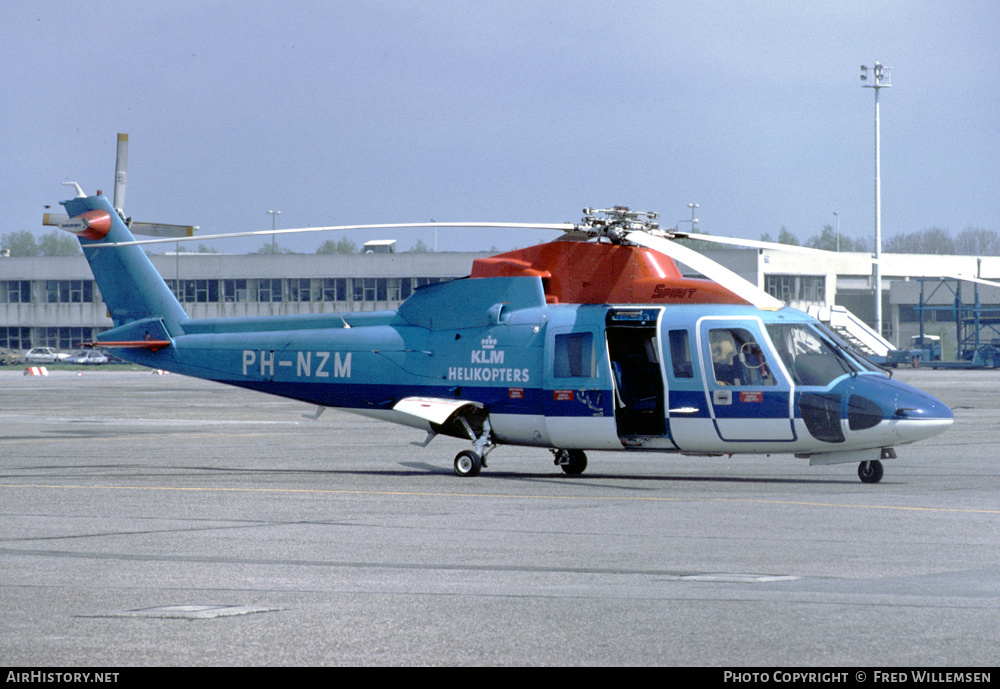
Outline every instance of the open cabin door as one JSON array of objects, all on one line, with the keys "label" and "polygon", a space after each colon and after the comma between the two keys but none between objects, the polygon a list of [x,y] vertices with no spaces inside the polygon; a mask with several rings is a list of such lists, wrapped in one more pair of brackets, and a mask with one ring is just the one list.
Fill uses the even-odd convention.
[{"label": "open cabin door", "polygon": [[543,396],[543,410],[549,443],[554,447],[572,449],[620,449],[621,445],[614,431],[611,396],[606,393],[611,386],[602,356],[599,323],[581,323],[571,326],[548,326],[546,334],[546,347],[545,388]]},{"label": "open cabin door", "polygon": [[665,391],[658,331],[658,322],[662,309],[613,309],[608,312],[606,323],[606,337],[615,390],[615,414],[617,433],[624,444],[630,444],[629,439],[669,437],[664,400]]}]

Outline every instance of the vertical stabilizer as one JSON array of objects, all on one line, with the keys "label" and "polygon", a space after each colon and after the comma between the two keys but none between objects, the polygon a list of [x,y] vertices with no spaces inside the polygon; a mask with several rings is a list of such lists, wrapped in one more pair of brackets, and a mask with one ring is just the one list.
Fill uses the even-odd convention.
[{"label": "vertical stabilizer", "polygon": [[[100,196],[80,197],[63,202],[71,222],[78,217],[84,220],[98,216],[108,229],[76,231],[67,227],[77,235],[111,317],[116,327],[142,319],[159,318],[171,336],[184,334],[180,324],[188,318],[182,307],[140,246],[106,247],[109,243],[135,241],[133,236],[107,198]],[[83,224],[93,227],[98,223],[91,221]]]}]

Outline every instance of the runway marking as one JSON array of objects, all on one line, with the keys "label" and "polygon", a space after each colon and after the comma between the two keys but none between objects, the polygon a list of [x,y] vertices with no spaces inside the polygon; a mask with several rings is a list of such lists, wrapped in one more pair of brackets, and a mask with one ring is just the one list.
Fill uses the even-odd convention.
[{"label": "runway marking", "polygon": [[749,504],[766,504],[829,508],[834,507],[919,512],[1000,515],[1000,509],[954,508],[816,502],[812,501],[774,500],[751,498],[699,498],[688,495],[681,497],[643,496],[601,496],[579,495],[499,494],[442,492],[317,489],[245,488],[99,485],[0,484],[0,488],[24,489],[155,491],[257,493],[356,495],[427,497],[561,500],[572,500],[674,502],[731,502]]}]

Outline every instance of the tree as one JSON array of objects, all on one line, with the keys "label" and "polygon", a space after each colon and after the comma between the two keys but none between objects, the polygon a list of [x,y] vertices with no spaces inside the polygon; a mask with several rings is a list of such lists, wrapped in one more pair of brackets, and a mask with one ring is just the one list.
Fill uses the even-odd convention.
[{"label": "tree", "polygon": [[883,250],[887,253],[930,254],[944,255],[956,253],[955,244],[948,230],[936,227],[932,227],[921,232],[903,233],[895,235],[883,242]]},{"label": "tree", "polygon": [[958,234],[955,240],[955,250],[957,254],[980,256],[995,256],[1000,255],[1000,237],[995,230],[967,227]]},{"label": "tree", "polygon": [[838,251],[838,243],[840,252],[863,252],[867,251],[867,243],[863,240],[855,240],[849,237],[841,235],[838,239],[836,230],[830,225],[825,225],[819,235],[815,235],[806,242],[805,246],[822,250],[834,252]]},{"label": "tree", "polygon": [[355,242],[345,237],[336,241],[332,240],[327,240],[320,245],[316,252],[318,254],[332,254],[336,253],[343,254],[352,254],[357,252],[357,246]]},{"label": "tree", "polygon": [[825,225],[819,235],[815,235],[807,241],[805,246],[817,249],[834,252],[844,248],[844,243],[841,238],[838,238],[837,233],[831,225]]},{"label": "tree", "polygon": [[38,243],[38,247],[42,256],[75,256],[81,254],[80,244],[76,238],[64,232],[56,230],[42,236]]},{"label": "tree", "polygon": [[429,249],[421,239],[418,239],[417,241],[410,250],[410,252],[417,253],[425,253],[429,252]]},{"label": "tree", "polygon": [[778,243],[797,246],[800,246],[797,236],[792,233],[782,226],[778,237]]},{"label": "tree", "polygon": [[[853,251],[858,252],[869,252],[872,250],[866,238],[857,238],[853,240]],[[844,239],[842,236],[842,251],[843,249],[843,243]]]},{"label": "tree", "polygon": [[272,242],[268,242],[261,245],[261,247],[256,251],[251,253],[266,255],[277,255],[290,254],[295,253],[290,249],[285,248]]},{"label": "tree", "polygon": [[4,249],[9,249],[11,257],[30,257],[42,255],[33,233],[26,231],[6,233],[0,237],[0,243]]}]

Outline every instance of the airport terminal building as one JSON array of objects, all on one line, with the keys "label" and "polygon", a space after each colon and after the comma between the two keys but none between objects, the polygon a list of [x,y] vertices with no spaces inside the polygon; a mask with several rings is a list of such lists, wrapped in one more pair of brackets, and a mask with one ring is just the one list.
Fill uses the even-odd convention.
[{"label": "airport terminal building", "polygon": [[[400,253],[243,255],[183,252],[153,255],[152,261],[192,318],[281,315],[394,309],[421,285],[469,276],[473,260],[491,254],[454,252]],[[72,350],[80,343],[93,341],[98,333],[113,326],[84,257],[0,258],[0,347],[24,351],[37,345]],[[795,308],[843,306],[870,325],[875,319],[871,255],[859,253],[802,254],[768,249],[735,249],[703,252]],[[920,309],[922,288],[925,305],[933,303],[945,310],[957,298],[951,290],[932,290],[929,279],[958,275],[1000,280],[1000,257],[882,254],[883,335],[899,346],[919,331],[920,311],[942,340],[954,339],[954,319],[944,310]],[[958,297],[967,303],[1000,304],[1000,289],[969,284],[960,285]]]}]

